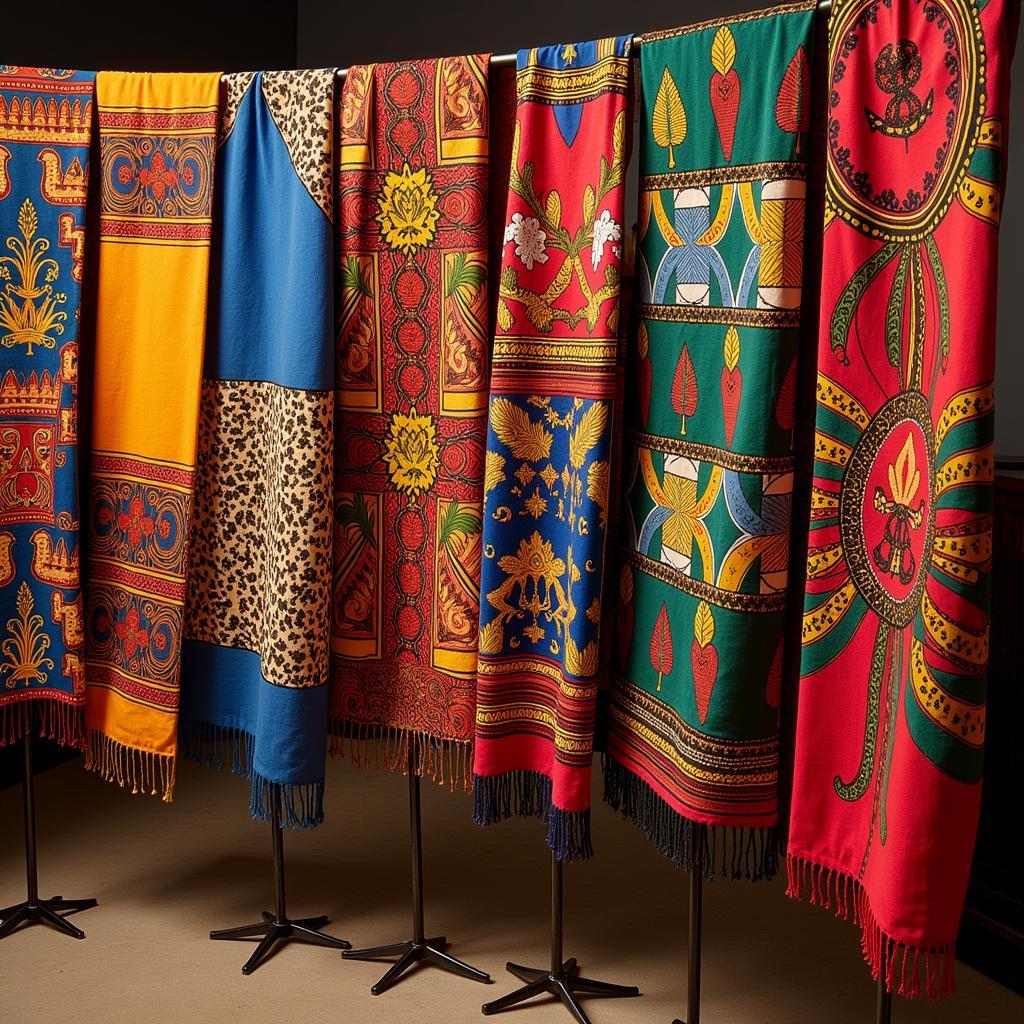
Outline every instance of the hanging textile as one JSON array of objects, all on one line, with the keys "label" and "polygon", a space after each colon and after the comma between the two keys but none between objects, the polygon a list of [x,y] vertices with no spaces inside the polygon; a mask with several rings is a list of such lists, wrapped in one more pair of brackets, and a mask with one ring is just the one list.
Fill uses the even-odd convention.
[{"label": "hanging textile", "polygon": [[80,747],[84,744],[84,673],[79,551],[78,410],[79,304],[82,281],[94,73],[61,69],[0,66],[0,619],[0,747],[34,730],[31,710],[35,708],[40,734],[67,746]]},{"label": "hanging textile", "polygon": [[814,3],[801,3],[646,36],[641,50],[642,120],[638,325],[631,363],[621,567],[618,585],[616,660],[609,714],[604,796],[677,865],[689,871],[699,854],[704,875],[771,876],[777,867],[779,716],[793,470],[794,388],[800,317],[807,141]]},{"label": "hanging textile", "polygon": [[344,84],[340,130],[338,312],[331,719],[335,753],[348,743],[355,761],[405,771],[411,747],[417,773],[468,786],[477,652],[481,511],[487,375],[487,304],[488,56],[476,56],[352,67]]},{"label": "hanging textile", "polygon": [[180,740],[183,754],[223,767],[225,752],[231,768],[250,779],[252,815],[267,821],[276,802],[286,825],[308,827],[322,822],[328,703],[334,366],[332,182],[334,70],[229,74],[217,162],[218,184],[214,224],[217,235],[206,341],[183,648]]},{"label": "hanging textile", "polygon": [[207,291],[219,75],[100,73],[97,77],[101,167],[101,198],[90,493],[88,515],[88,607],[86,619],[87,767],[133,790],[172,799],[188,528],[191,512]]},{"label": "hanging textile", "polygon": [[491,381],[486,457],[474,794],[475,819],[485,825],[513,815],[537,815],[547,826],[547,843],[561,860],[590,856],[590,785],[599,658],[602,586],[609,493],[610,442],[618,373],[618,321],[627,126],[630,36],[519,51],[517,62],[517,104]]},{"label": "hanging textile", "polygon": [[830,24],[826,210],[818,365],[815,457],[788,864],[790,895],[832,908],[861,925],[864,958],[890,990],[906,995],[952,991],[954,948],[978,819],[984,735],[992,520],[994,327],[997,236],[1005,155],[1009,72],[1017,24],[1004,1],[936,0],[895,4],[836,0]]}]

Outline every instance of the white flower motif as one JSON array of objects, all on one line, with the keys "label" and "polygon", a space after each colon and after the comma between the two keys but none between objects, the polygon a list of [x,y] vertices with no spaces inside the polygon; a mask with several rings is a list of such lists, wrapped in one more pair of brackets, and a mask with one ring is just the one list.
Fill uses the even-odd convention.
[{"label": "white flower motif", "polygon": [[515,255],[521,259],[527,270],[532,270],[534,262],[544,264],[548,259],[545,243],[546,234],[541,228],[537,218],[525,217],[519,212],[512,214],[511,223],[505,228],[504,243],[515,241]]},{"label": "white flower motif", "polygon": [[606,208],[595,221],[593,234],[592,259],[593,270],[597,270],[604,254],[604,249],[607,242],[621,240],[622,234],[620,225],[611,216],[610,211]]}]

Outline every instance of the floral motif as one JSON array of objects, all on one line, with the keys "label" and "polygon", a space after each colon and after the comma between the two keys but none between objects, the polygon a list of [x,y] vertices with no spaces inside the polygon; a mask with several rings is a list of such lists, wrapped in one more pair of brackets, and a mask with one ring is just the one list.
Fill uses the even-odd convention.
[{"label": "floral motif", "polygon": [[[498,621],[507,622],[528,613],[533,622],[523,628],[522,633],[536,645],[545,635],[545,629],[538,623],[541,616],[554,622],[559,636],[567,622],[569,603],[561,578],[567,573],[565,560],[555,556],[552,543],[545,540],[536,529],[528,539],[521,539],[516,553],[502,557],[498,563],[507,578],[499,587],[487,594],[488,600],[499,613]],[[520,592],[516,604],[510,604],[509,599],[517,588]]]},{"label": "floral motif", "polygon": [[[23,238],[7,238],[7,248],[13,255],[0,256],[0,279],[7,282],[0,296],[0,342],[6,349],[22,343],[26,346],[25,355],[31,356],[36,345],[51,349],[55,347],[55,336],[63,333],[67,313],[59,308],[68,299],[64,293],[54,291],[52,283],[59,275],[59,266],[54,259],[44,256],[51,246],[48,238],[35,238],[39,222],[33,203],[26,197],[18,213],[18,226]],[[13,268],[18,280],[12,281],[9,266]],[[41,274],[44,283],[38,283]]]},{"label": "floral motif", "polygon": [[527,270],[532,270],[534,262],[545,264],[548,259],[545,242],[547,236],[545,231],[541,229],[538,219],[534,217],[525,217],[517,211],[512,217],[511,223],[505,228],[504,239],[505,245],[511,241],[515,242],[515,255],[520,258]]},{"label": "floral motif", "polygon": [[388,245],[408,255],[431,242],[436,232],[440,213],[437,208],[437,196],[433,189],[432,178],[424,166],[413,172],[409,164],[405,163],[400,173],[388,171],[379,202],[379,211],[375,218],[380,224]]},{"label": "floral motif", "polygon": [[384,457],[393,483],[397,489],[414,499],[432,486],[436,478],[439,465],[439,452],[436,427],[433,417],[429,415],[419,415],[414,405],[407,414],[399,412],[393,414]]},{"label": "floral motif", "polygon": [[[605,209],[595,221],[593,231],[593,242],[591,256],[593,270],[597,271],[603,257],[606,243],[621,241],[622,234],[620,225],[613,219],[609,210]],[[613,246],[613,255],[618,258],[621,250],[618,246]]]},{"label": "floral motif", "polygon": [[43,669],[53,669],[54,663],[45,654],[50,645],[50,638],[44,630],[44,621],[41,615],[34,613],[34,595],[24,579],[19,586],[16,602],[17,615],[8,620],[7,627],[9,635],[0,646],[0,651],[7,660],[0,664],[0,674],[7,673],[6,686],[13,689],[18,683],[46,683],[48,673]]}]

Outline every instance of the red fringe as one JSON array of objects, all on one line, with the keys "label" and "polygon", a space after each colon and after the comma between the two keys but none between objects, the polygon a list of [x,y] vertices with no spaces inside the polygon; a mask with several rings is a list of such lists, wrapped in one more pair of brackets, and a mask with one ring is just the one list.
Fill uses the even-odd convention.
[{"label": "red fringe", "polygon": [[86,738],[83,704],[79,701],[61,701],[48,697],[22,698],[0,706],[0,746],[12,744],[34,733],[33,718],[38,724],[38,736],[64,746],[79,750],[85,750]]},{"label": "red fringe", "polygon": [[408,772],[410,748],[414,750],[414,773],[442,785],[447,783],[452,793],[458,790],[471,791],[473,787],[473,750],[471,741],[439,739],[423,732],[402,727],[348,722],[331,716],[329,753],[334,757],[345,756],[347,750],[354,766],[375,768],[402,774]]},{"label": "red fringe", "polygon": [[786,859],[788,879],[787,897],[830,909],[834,906],[836,916],[851,921],[861,928],[861,948],[874,980],[884,977],[887,991],[910,998],[920,995],[924,989],[932,999],[954,993],[955,943],[951,942],[941,946],[925,948],[905,945],[884,932],[874,916],[868,893],[857,879],[846,873],[788,854]]}]

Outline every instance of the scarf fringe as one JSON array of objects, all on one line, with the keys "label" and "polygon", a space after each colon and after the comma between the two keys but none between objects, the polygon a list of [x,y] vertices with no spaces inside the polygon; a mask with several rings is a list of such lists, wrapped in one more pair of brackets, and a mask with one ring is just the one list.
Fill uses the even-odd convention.
[{"label": "scarf fringe", "polygon": [[860,927],[862,952],[876,982],[883,977],[888,991],[911,999],[926,990],[931,999],[951,995],[955,990],[955,942],[933,947],[916,947],[902,943],[884,931],[874,916],[868,893],[859,880],[846,873],[787,853],[788,897],[828,909],[835,908],[835,915]]},{"label": "scarf fringe", "polygon": [[571,861],[593,857],[590,810],[566,811],[555,807],[552,800],[552,780],[544,774],[529,770],[516,770],[493,776],[476,776],[474,780],[474,819],[476,823],[485,826],[513,817],[536,817],[547,826],[546,844],[560,861]]},{"label": "scarf fringe", "polygon": [[353,765],[360,768],[374,768],[404,774],[408,772],[410,750],[414,751],[414,774],[431,780],[441,785],[448,784],[450,791],[469,791],[473,786],[472,741],[440,739],[425,732],[411,728],[352,722],[332,716],[330,720],[330,754],[335,757],[349,754]]},{"label": "scarf fringe", "polygon": [[86,734],[84,722],[84,705],[79,702],[62,702],[48,697],[20,699],[0,708],[0,747],[14,743],[34,733],[33,714],[37,717],[39,725],[38,735],[62,746],[84,751],[86,744]]},{"label": "scarf fringe", "polygon": [[749,827],[715,826],[688,819],[673,808],[645,781],[606,754],[602,758],[604,777],[604,799],[611,807],[636,826],[656,848],[679,868],[688,872],[701,864],[704,880],[711,881],[717,876],[755,881],[772,879],[778,871],[781,843],[777,827]]},{"label": "scarf fringe", "polygon": [[172,803],[175,780],[175,756],[141,750],[119,743],[97,730],[88,730],[85,748],[85,768],[98,774],[106,781],[115,782],[123,788],[130,789],[132,795],[140,794],[159,795],[165,803]]},{"label": "scarf fringe", "polygon": [[310,783],[281,783],[270,780],[254,768],[254,737],[244,730],[195,721],[179,722],[179,755],[199,764],[224,771],[226,765],[231,773],[248,780],[251,788],[250,813],[254,819],[264,823],[272,821],[275,798],[279,801],[282,826],[294,829],[310,829],[323,823],[325,779]]}]

